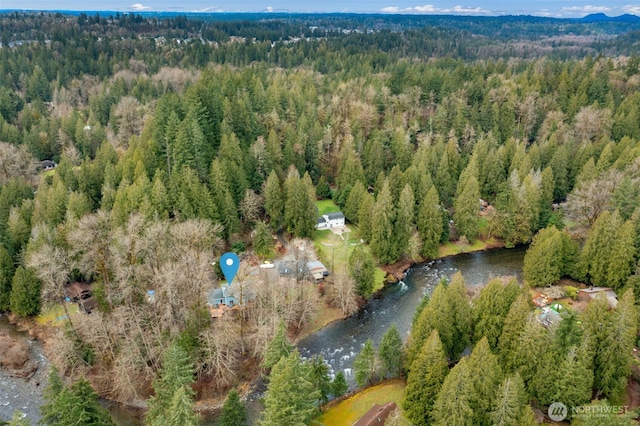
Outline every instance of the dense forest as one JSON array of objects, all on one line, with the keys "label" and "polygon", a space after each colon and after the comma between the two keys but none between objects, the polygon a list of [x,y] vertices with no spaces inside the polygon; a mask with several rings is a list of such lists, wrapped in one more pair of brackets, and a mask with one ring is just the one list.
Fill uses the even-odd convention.
[{"label": "dense forest", "polygon": [[[532,424],[532,407],[545,407],[562,396],[568,406],[619,400],[632,373],[632,349],[637,342],[640,259],[640,23],[629,21],[560,20],[528,17],[483,18],[358,15],[235,15],[220,18],[172,15],[25,13],[0,13],[0,310],[28,318],[63,300],[68,282],[91,283],[98,305],[91,315],[67,313],[66,325],[56,328],[49,352],[55,365],[43,414],[48,424],[64,424],[76,400],[94,408],[96,396],[85,377],[99,394],[120,402],[149,399],[148,424],[197,424],[193,400],[229,394],[225,411],[230,423],[244,416],[235,386],[271,372],[262,425],[308,424],[318,412],[318,404],[347,391],[340,373],[330,382],[322,359],[303,360],[287,339],[287,333],[302,329],[326,303],[349,315],[372,293],[374,266],[436,258],[441,243],[492,238],[508,247],[530,243],[524,266],[525,285],[493,281],[471,299],[461,277],[436,289],[420,308],[402,360],[391,357],[403,342],[391,330],[384,350],[365,345],[355,380],[362,386],[379,378],[407,374],[405,415],[413,424]],[[348,271],[334,274],[320,293],[316,284],[301,277],[272,281],[240,270],[240,287],[251,293],[252,303],[212,324],[206,305],[207,284],[217,282],[212,264],[228,249],[261,261],[275,254],[273,235],[283,229],[296,262],[312,256],[318,199],[333,199],[365,244],[348,258]],[[528,319],[533,309],[522,288],[551,286],[564,277],[614,289],[621,297],[615,310],[598,300],[551,331]],[[108,424],[99,408],[84,411],[97,424]],[[515,412],[493,412],[497,401]],[[458,360],[468,344],[475,348],[469,357]],[[54,170],[41,170],[48,160],[57,164]]]}]

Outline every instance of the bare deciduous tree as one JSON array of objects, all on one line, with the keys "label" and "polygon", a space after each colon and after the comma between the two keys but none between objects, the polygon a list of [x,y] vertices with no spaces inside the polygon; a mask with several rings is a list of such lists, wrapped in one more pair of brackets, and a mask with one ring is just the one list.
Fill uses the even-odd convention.
[{"label": "bare deciduous tree", "polygon": [[584,182],[579,182],[572,192],[567,196],[566,211],[568,217],[586,226],[591,227],[601,213],[611,208],[611,199],[616,188],[622,180],[623,176],[621,172],[613,170],[598,178]]},{"label": "bare deciduous tree", "polygon": [[358,303],[357,302],[358,298],[355,281],[349,276],[342,274],[335,274],[333,277],[334,280],[329,289],[329,298],[332,305],[341,309],[343,315],[350,315],[356,311],[358,307]]},{"label": "bare deciduous tree", "polygon": [[13,178],[17,178],[29,182],[33,182],[36,172],[36,167],[37,163],[35,158],[28,152],[25,145],[19,147],[5,142],[0,142],[0,187]]},{"label": "bare deciduous tree", "polygon": [[237,326],[230,316],[226,316],[217,320],[215,326],[207,329],[201,332],[198,339],[200,344],[200,355],[196,363],[196,370],[199,375],[212,377],[215,381],[216,386],[220,388],[225,387],[233,383],[237,372],[236,364],[238,352],[238,342],[239,338],[238,333]]}]

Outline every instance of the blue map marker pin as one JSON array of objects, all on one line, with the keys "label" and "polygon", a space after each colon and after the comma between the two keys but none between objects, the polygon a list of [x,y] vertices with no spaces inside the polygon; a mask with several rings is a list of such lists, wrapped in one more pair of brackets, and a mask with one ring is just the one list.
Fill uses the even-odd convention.
[{"label": "blue map marker pin", "polygon": [[233,280],[235,277],[240,265],[240,260],[236,254],[231,252],[227,252],[222,255],[220,262],[220,267],[229,285],[231,285]]}]

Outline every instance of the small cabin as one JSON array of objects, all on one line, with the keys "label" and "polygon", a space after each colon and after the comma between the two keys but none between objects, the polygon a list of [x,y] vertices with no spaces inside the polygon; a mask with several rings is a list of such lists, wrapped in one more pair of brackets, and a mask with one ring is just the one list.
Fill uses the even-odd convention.
[{"label": "small cabin", "polygon": [[57,165],[54,161],[50,160],[42,160],[44,161],[40,161],[39,165],[42,170],[50,170],[54,169]]},{"label": "small cabin", "polygon": [[578,299],[581,301],[588,302],[598,297],[604,297],[607,301],[609,305],[612,309],[616,307],[618,302],[616,293],[612,288],[604,287],[589,287],[591,288],[580,289],[578,293]]}]

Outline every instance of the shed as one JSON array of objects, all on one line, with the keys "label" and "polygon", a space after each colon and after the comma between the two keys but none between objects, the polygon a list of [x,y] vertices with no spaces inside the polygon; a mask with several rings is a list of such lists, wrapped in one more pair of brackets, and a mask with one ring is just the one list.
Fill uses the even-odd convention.
[{"label": "shed", "polygon": [[397,409],[397,406],[395,402],[390,402],[384,405],[374,404],[373,406],[365,415],[351,426],[371,426],[376,425],[380,426],[384,425],[386,421],[393,411]]},{"label": "shed", "polygon": [[91,297],[91,289],[89,285],[85,283],[79,282],[73,282],[65,286],[65,294],[71,301],[76,302]]},{"label": "shed", "polygon": [[578,300],[588,302],[598,297],[604,297],[608,303],[611,308],[616,308],[618,302],[617,295],[613,289],[606,287],[592,287],[588,288],[579,290],[578,295]]},{"label": "shed", "polygon": [[49,170],[54,169],[57,165],[54,161],[50,160],[43,160],[41,161],[40,162],[40,167],[45,170]]}]

